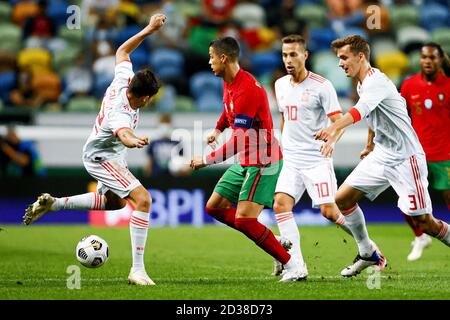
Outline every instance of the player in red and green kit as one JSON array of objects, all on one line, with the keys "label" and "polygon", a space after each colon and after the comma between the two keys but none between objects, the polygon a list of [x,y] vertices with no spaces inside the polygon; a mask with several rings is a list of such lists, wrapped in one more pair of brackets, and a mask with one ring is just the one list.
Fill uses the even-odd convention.
[{"label": "player in red and green kit", "polygon": [[[298,263],[293,259],[283,246],[275,237],[271,230],[259,223],[257,219],[264,207],[272,207],[276,183],[282,167],[282,155],[278,142],[274,136],[273,123],[265,90],[254,77],[239,66],[239,47],[237,41],[230,36],[212,41],[209,48],[210,64],[214,74],[224,79],[223,98],[224,108],[215,130],[208,138],[208,143],[214,148],[220,133],[229,126],[233,129],[232,137],[220,148],[205,157],[194,157],[191,162],[191,168],[198,169],[213,164],[222,162],[238,153],[239,163],[231,166],[220,179],[206,205],[206,212],[219,221],[243,233],[269,254],[283,264],[286,272],[292,273],[293,277],[285,277],[293,281],[297,280],[296,273],[299,267]],[[237,208],[231,207],[237,203]]]},{"label": "player in red and green kit", "polygon": [[[450,78],[444,74],[443,69],[448,70],[448,58],[440,46],[435,43],[427,43],[421,47],[421,72],[405,80],[402,85],[401,92],[406,101],[408,110],[412,121],[412,125],[418,136],[426,155],[431,187],[442,192],[446,205],[450,210],[450,145],[449,141],[450,133]],[[404,216],[416,235],[411,253],[407,256],[410,262],[420,258],[424,249],[431,244],[431,238],[419,230],[409,216]]]}]

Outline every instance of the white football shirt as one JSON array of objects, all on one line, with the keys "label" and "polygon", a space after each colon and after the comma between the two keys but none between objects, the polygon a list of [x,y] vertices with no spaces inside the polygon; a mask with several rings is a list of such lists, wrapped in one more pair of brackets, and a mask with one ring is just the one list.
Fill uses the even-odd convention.
[{"label": "white football shirt", "polygon": [[372,67],[362,83],[358,83],[357,91],[360,98],[355,107],[363,118],[365,117],[369,127],[375,132],[375,136],[374,140],[375,146],[374,152],[381,161],[388,165],[396,165],[416,154],[425,154],[416,134],[411,124],[411,120],[407,111],[405,99],[401,96],[393,82],[383,73],[379,70]]},{"label": "white football shirt", "polygon": [[282,139],[283,156],[285,160],[294,162],[298,167],[305,168],[309,168],[326,159],[320,152],[320,148],[323,142],[315,139],[314,134],[322,129],[328,127],[331,123],[328,117],[337,113],[342,113],[341,108],[334,88],[330,81],[314,73],[308,71],[308,75],[301,83],[295,84],[291,83],[291,75],[287,75],[279,79],[275,83],[275,91],[278,107],[284,118],[284,126],[282,134]]},{"label": "white football shirt", "polygon": [[83,159],[88,161],[101,162],[107,159],[122,158],[126,155],[127,149],[117,137],[117,132],[123,128],[130,128],[134,130],[137,126],[139,115],[139,110],[133,110],[130,105],[126,93],[129,84],[134,75],[131,62],[124,61],[115,66],[115,76],[111,84],[107,89],[103,99],[101,108],[96,120],[92,131],[83,148]]}]

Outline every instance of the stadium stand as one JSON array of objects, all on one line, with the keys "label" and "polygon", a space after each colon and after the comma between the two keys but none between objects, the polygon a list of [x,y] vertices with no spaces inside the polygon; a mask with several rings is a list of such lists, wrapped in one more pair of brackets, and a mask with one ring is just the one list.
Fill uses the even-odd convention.
[{"label": "stadium stand", "polygon": [[[354,86],[340,71],[330,49],[330,42],[336,38],[357,33],[371,41],[373,64],[391,76],[398,86],[402,79],[418,71],[420,56],[418,49],[422,43],[430,40],[440,43],[446,52],[450,52],[450,21],[449,0],[364,1],[307,0],[289,1],[263,0],[259,1],[229,0],[223,2],[223,9],[214,1],[207,0],[141,1],[108,0],[99,2],[75,0],[8,0],[0,3],[0,83],[2,91],[0,96],[3,109],[15,108],[9,98],[16,85],[17,74],[24,68],[30,68],[34,75],[45,69],[44,75],[33,79],[33,86],[40,89],[45,88],[45,100],[59,105],[55,110],[95,111],[91,104],[102,97],[112,78],[113,54],[119,45],[142,28],[153,11],[159,10],[176,20],[168,24],[163,34],[146,42],[131,55],[135,71],[148,65],[157,71],[164,83],[164,98],[155,101],[156,111],[204,112],[221,110],[221,89],[213,89],[214,93],[200,95],[198,91],[211,92],[207,85],[196,89],[198,83],[208,72],[212,87],[215,82],[208,66],[208,47],[211,40],[222,35],[235,35],[243,47],[242,65],[256,75],[261,82],[269,89],[271,77],[282,65],[279,49],[280,39],[288,32],[299,32],[307,38],[310,55],[307,65],[311,70],[331,79],[342,99],[353,97]],[[68,72],[79,63],[89,70],[91,79],[80,92],[74,94],[69,83],[75,76],[68,77]],[[25,27],[39,15],[46,18],[56,31],[53,35],[42,37],[30,34]],[[377,5],[381,10],[383,25],[377,30],[371,29],[365,23],[370,12],[366,10],[371,5]],[[67,28],[66,23],[69,16],[66,8],[71,5],[78,5],[81,10],[81,29]],[[39,109],[45,110],[45,102]],[[84,73],[84,79],[90,78]]]}]

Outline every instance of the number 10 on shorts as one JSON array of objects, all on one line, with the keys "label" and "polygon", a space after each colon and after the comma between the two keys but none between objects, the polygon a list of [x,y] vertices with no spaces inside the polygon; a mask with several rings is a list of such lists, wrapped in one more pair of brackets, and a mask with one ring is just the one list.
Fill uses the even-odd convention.
[{"label": "number 10 on shorts", "polygon": [[317,193],[320,199],[321,198],[328,197],[329,195],[329,187],[327,182],[322,182],[324,183],[316,183],[314,184],[316,188],[317,192]]}]

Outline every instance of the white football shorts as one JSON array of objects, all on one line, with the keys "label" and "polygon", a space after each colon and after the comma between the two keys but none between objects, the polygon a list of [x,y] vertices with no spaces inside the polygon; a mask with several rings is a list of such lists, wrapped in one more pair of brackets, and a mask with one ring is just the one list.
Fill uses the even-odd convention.
[{"label": "white football shorts", "polygon": [[347,178],[344,183],[352,187],[365,193],[365,196],[372,201],[382,192],[391,185],[399,197],[398,206],[403,213],[413,216],[432,213],[432,203],[428,191],[427,168],[425,155],[421,154],[414,155],[395,166],[388,166],[382,163],[372,152],[367,157],[363,159]]},{"label": "white football shorts", "polygon": [[123,159],[119,158],[99,163],[97,162],[83,161],[85,168],[92,177],[98,181],[97,192],[104,195],[109,190],[110,190],[121,198],[127,197],[132,190],[141,185],[140,181],[134,177],[134,176],[129,170],[126,161]]},{"label": "white football shorts", "polygon": [[284,193],[290,195],[295,201],[296,204],[300,199],[306,189],[312,201],[313,207],[317,207],[322,204],[333,203],[335,202],[335,196],[337,188],[337,184],[332,160],[328,159],[311,168],[301,169],[293,163],[289,162],[284,159],[283,167],[277,182],[275,193]]}]

